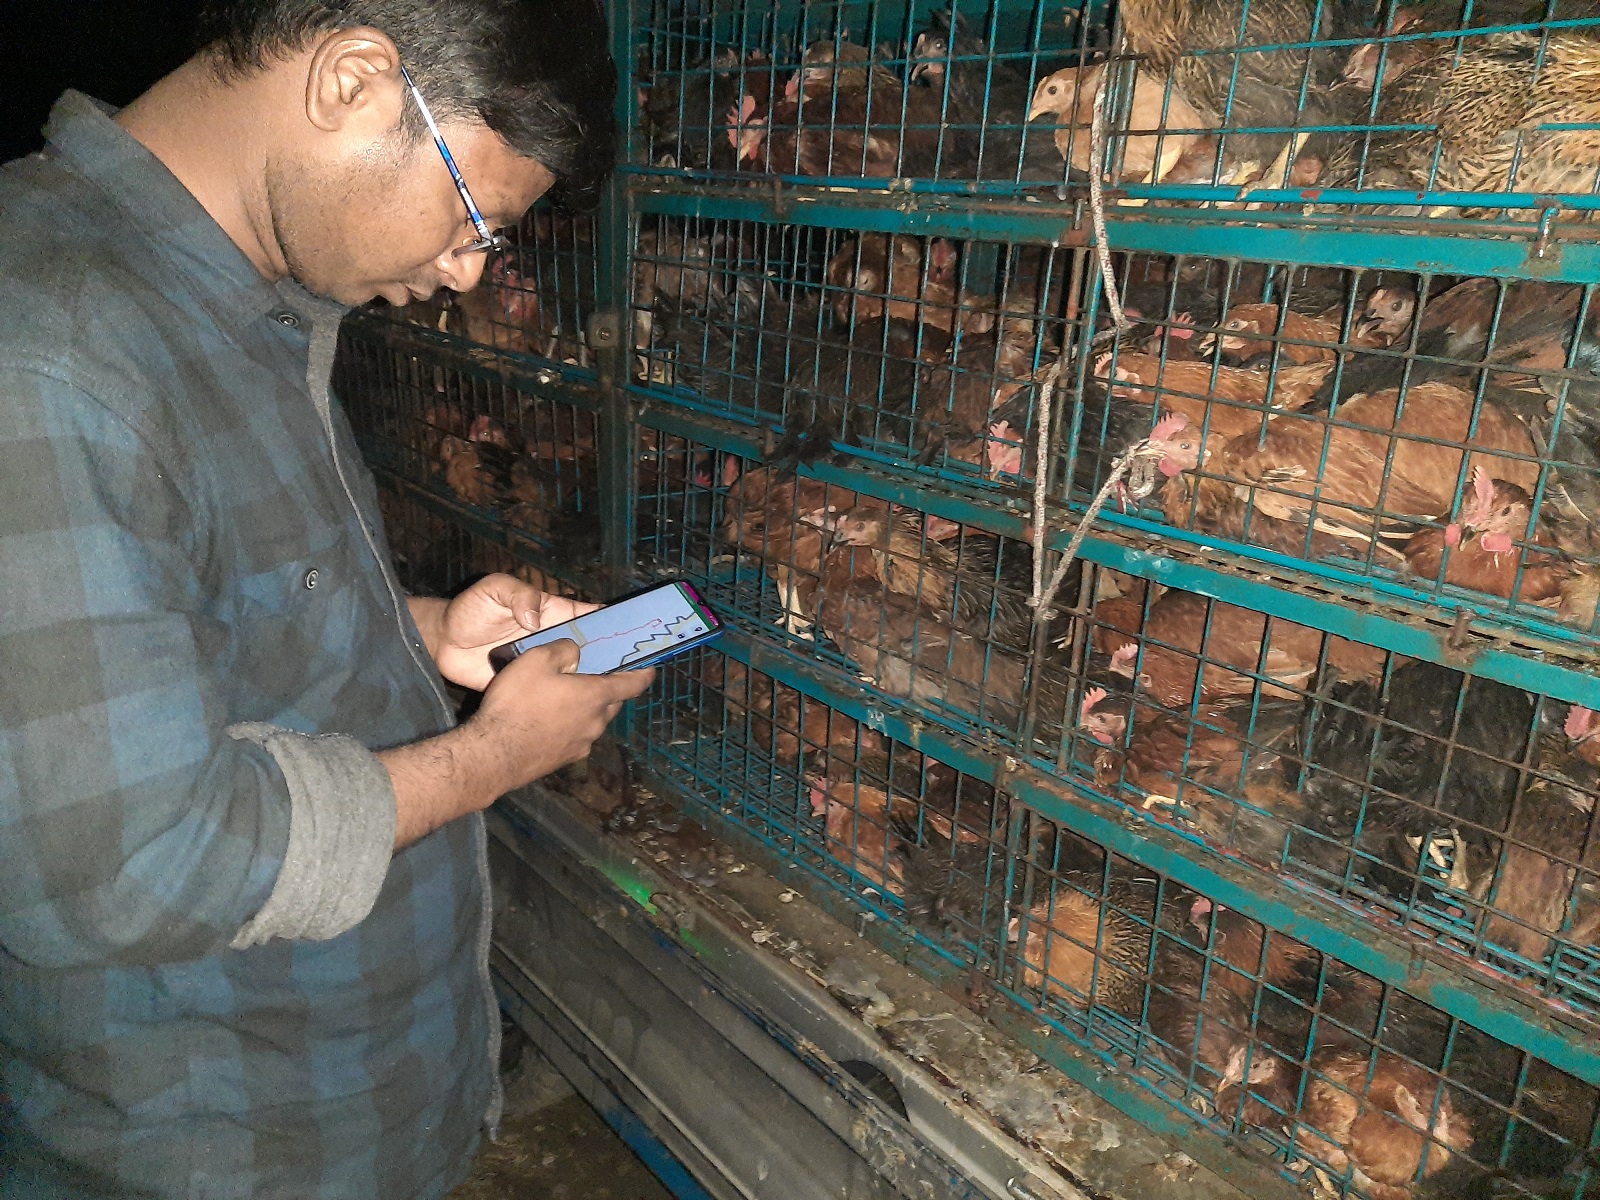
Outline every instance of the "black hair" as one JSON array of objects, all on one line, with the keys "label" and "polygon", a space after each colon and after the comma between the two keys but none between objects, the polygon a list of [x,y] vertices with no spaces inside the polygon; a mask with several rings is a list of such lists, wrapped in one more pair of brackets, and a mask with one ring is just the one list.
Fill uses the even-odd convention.
[{"label": "black hair", "polygon": [[[541,162],[556,177],[555,198],[567,208],[589,204],[613,164],[615,135],[613,107],[617,84],[604,15],[597,0],[208,0],[200,14],[196,42],[213,54],[223,77],[260,71],[276,58],[296,52],[324,33],[364,25],[379,29],[394,41],[403,61],[438,118],[468,115],[481,120],[516,152]],[[414,137],[424,131],[420,114],[408,102],[404,125]]]}]

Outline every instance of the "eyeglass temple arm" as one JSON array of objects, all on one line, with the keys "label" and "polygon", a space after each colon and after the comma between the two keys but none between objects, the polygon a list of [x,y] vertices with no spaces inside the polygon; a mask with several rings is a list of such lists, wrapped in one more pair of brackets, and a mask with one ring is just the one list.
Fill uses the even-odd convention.
[{"label": "eyeglass temple arm", "polygon": [[469,217],[481,240],[498,245],[500,240],[490,230],[476,205],[439,129],[430,109],[404,64],[400,64],[402,77],[419,109],[468,211]]}]

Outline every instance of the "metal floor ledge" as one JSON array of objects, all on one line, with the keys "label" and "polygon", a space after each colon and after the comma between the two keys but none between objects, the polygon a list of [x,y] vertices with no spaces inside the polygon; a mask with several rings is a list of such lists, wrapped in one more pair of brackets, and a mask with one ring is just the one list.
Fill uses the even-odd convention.
[{"label": "metal floor ledge", "polygon": [[[756,866],[723,875],[713,890],[660,874],[626,838],[599,832],[595,817],[569,798],[532,788],[502,802],[489,816],[496,905],[495,970],[510,1011],[569,1079],[628,1138],[621,1122],[636,1121],[646,1161],[659,1146],[698,1191],[667,1184],[682,1196],[991,1198],[995,1200],[1150,1200],[1165,1195],[1218,1200],[1296,1195],[1286,1181],[1239,1155],[1237,1177],[1225,1179],[1087,1091]],[[869,1063],[890,1080],[908,1111],[903,1119],[839,1064]]]}]

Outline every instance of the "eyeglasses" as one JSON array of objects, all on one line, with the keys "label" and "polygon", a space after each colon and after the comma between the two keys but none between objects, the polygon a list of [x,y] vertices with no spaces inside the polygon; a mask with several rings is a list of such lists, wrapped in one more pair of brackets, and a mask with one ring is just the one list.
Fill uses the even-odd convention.
[{"label": "eyeglasses", "polygon": [[508,240],[490,229],[475,202],[442,136],[432,113],[406,67],[401,63],[401,74],[431,134],[464,203],[470,220],[478,236],[475,240],[452,251],[454,257],[493,250],[506,250],[510,244]]}]

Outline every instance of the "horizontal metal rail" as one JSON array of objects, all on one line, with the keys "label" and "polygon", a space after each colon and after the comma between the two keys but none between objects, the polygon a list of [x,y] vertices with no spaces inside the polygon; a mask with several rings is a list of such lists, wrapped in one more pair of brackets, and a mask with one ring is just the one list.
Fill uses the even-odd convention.
[{"label": "horizontal metal rail", "polygon": [[[1106,212],[1110,248],[1117,250],[1341,267],[1578,283],[1600,282],[1600,233],[1593,225],[1573,227],[1473,220],[1373,217],[1356,213],[1316,214],[1277,224],[1272,213],[1222,209],[1120,209],[1112,202]],[[1059,202],[1052,191],[1046,201],[997,203],[977,196],[930,195],[897,188],[890,203],[883,192],[859,186],[873,181],[854,180],[857,187],[736,185],[688,182],[633,186],[633,200],[638,212],[685,218],[720,219],[806,225],[824,228],[1065,246],[1092,244],[1083,194]],[[1296,193],[1295,204],[1332,203],[1331,194]],[[1108,199],[1134,191],[1107,188]]]}]

